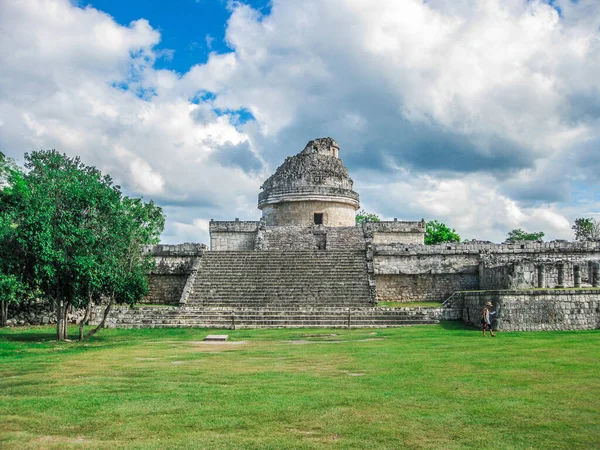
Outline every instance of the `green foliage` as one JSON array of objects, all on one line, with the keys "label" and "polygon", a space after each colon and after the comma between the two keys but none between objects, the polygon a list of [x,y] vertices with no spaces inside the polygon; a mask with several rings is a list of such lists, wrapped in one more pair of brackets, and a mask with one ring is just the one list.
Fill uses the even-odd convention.
[{"label": "green foliage", "polygon": [[514,229],[508,233],[507,242],[528,241],[542,241],[545,234],[544,232],[535,232],[529,233],[521,229]]},{"label": "green foliage", "polygon": [[574,231],[575,235],[575,239],[578,241],[593,241],[600,240],[600,222],[592,218],[577,218],[574,223],[572,227]]},{"label": "green foliage", "polygon": [[10,303],[16,303],[18,299],[25,293],[25,286],[15,275],[6,273],[0,272],[0,297],[1,299]]},{"label": "green foliage", "polygon": [[373,213],[369,213],[363,210],[361,210],[357,212],[355,219],[356,225],[360,225],[366,222],[379,222],[381,221],[378,215]]},{"label": "green foliage", "polygon": [[460,242],[461,239],[454,229],[450,229],[447,225],[436,220],[433,220],[426,223],[425,244],[428,245],[432,245],[441,243],[446,242]]},{"label": "green foliage", "polygon": [[17,243],[17,221],[14,211],[14,207],[24,188],[23,174],[13,160],[0,153],[0,327],[6,324],[9,304],[18,302],[26,296],[27,288],[23,277],[25,268],[23,254]]},{"label": "green foliage", "polygon": [[[61,320],[69,306],[80,308],[104,298],[120,303],[133,304],[148,292],[146,273],[152,262],[150,256],[142,253],[142,245],[157,243],[164,224],[164,217],[161,209],[150,202],[124,197],[109,175],[103,175],[98,169],[84,165],[78,157],[72,158],[53,150],[35,152],[25,155],[27,174],[14,174],[9,188],[3,189],[3,195],[10,201],[2,211],[0,222],[17,258],[13,265],[31,291],[36,291],[56,305],[58,316],[57,336],[62,339],[61,326],[66,333],[66,325]],[[13,269],[4,272],[15,274]]]}]

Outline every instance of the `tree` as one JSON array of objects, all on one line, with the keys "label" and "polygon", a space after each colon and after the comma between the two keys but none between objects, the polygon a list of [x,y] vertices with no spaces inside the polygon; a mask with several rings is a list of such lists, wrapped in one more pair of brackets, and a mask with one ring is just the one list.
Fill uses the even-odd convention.
[{"label": "tree", "polygon": [[8,318],[8,306],[11,304],[16,304],[24,298],[26,294],[26,287],[18,278],[18,277],[12,274],[0,273],[0,326],[6,326]]},{"label": "tree", "polygon": [[[133,305],[148,292],[147,273],[154,266],[154,261],[150,254],[141,252],[144,245],[157,244],[164,225],[164,216],[160,207],[155,206],[153,202],[145,203],[140,199],[133,199],[126,197],[121,201],[119,213],[117,216],[119,233],[113,235],[110,248],[105,253],[107,257],[104,273],[106,279],[110,285],[104,291],[109,290],[108,302],[104,311],[102,320],[96,328],[88,333],[86,337],[93,336],[104,324],[113,303],[117,303]],[[80,340],[83,328],[83,324],[80,328]]]},{"label": "tree", "polygon": [[454,229],[450,229],[446,224],[433,220],[426,223],[425,242],[426,245],[432,245],[445,242],[460,242],[461,239]]},{"label": "tree", "polygon": [[356,215],[355,219],[356,223],[356,225],[361,225],[366,222],[379,222],[381,221],[378,215],[373,213],[369,213],[363,210],[360,210]]},{"label": "tree", "polygon": [[529,233],[521,229],[514,229],[508,233],[507,242],[528,241],[542,241],[545,234],[544,232],[535,232]]},{"label": "tree", "polygon": [[83,325],[88,318],[92,304],[108,299],[104,321],[113,302],[133,304],[147,292],[146,271],[151,263],[150,257],[142,252],[142,245],[157,243],[164,224],[162,210],[153,204],[122,196],[119,186],[114,185],[111,178],[95,168],[84,165],[78,157],[72,158],[53,150],[35,152],[25,155],[27,172],[23,178],[25,187],[13,204],[12,213],[18,247],[24,256],[23,273],[29,289],[38,291],[54,305],[57,315],[57,340],[67,339],[67,316],[70,308],[86,308],[86,315],[80,326],[80,339],[83,339]]},{"label": "tree", "polygon": [[0,326],[6,326],[8,315],[8,305],[19,303],[26,295],[26,285],[23,281],[24,259],[16,240],[16,219],[14,213],[14,205],[24,188],[23,173],[12,159],[6,157],[0,151]]},{"label": "tree", "polygon": [[578,241],[595,241],[600,240],[600,222],[592,218],[576,218],[574,224],[572,228],[575,234],[575,239]]}]

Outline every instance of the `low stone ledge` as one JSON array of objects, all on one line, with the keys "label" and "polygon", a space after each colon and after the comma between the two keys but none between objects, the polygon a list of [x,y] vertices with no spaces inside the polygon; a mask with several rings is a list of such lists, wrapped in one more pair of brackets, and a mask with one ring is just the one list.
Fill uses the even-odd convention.
[{"label": "low stone ledge", "polygon": [[[416,233],[425,233],[426,228],[425,226],[425,222],[421,221],[402,221],[394,220],[396,221],[391,221],[369,222],[371,228],[373,232],[382,233],[397,233],[401,232]],[[365,227],[366,223],[362,226]],[[416,245],[422,245],[421,243]]]},{"label": "low stone ledge", "polygon": [[600,299],[600,288],[541,288],[539,289],[521,289],[499,290],[491,290],[463,291],[459,293],[465,297],[478,296],[482,294],[493,295],[516,296],[537,296],[552,295],[556,296],[567,295],[573,295],[580,296],[587,295],[598,296]]},{"label": "low stone ledge", "polygon": [[472,326],[480,327],[481,311],[487,302],[492,302],[494,309],[497,313],[493,324],[496,329],[503,331],[579,330],[600,329],[600,289],[530,289],[528,290],[504,290],[463,292],[459,293],[463,300],[462,318],[465,323]]},{"label": "low stone ledge", "polygon": [[185,243],[175,245],[161,244],[149,246],[145,246],[142,251],[146,254],[150,254],[155,257],[166,256],[199,256],[209,248],[204,244],[198,243]]},{"label": "low stone ledge", "polygon": [[573,242],[565,241],[535,242],[525,241],[507,244],[481,243],[473,243],[469,241],[460,243],[446,243],[434,245],[404,244],[400,243],[378,244],[374,246],[375,254],[383,256],[434,255],[454,255],[488,253],[511,254],[525,254],[530,253],[535,254],[546,253],[550,254],[565,253],[576,253],[588,254],[593,251],[600,252],[600,242]]},{"label": "low stone ledge", "polygon": [[209,229],[210,233],[221,232],[234,232],[255,233],[258,229],[260,222],[258,221],[241,221],[237,220],[233,221],[217,221],[211,220],[209,224]]}]

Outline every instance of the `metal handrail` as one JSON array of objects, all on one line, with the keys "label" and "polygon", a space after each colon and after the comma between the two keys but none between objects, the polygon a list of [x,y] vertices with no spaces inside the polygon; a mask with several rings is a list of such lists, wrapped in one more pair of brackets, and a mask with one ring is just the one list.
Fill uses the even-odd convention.
[{"label": "metal handrail", "polygon": [[442,301],[441,307],[446,307],[446,306],[456,295],[460,293],[460,291],[454,291],[443,303]]}]

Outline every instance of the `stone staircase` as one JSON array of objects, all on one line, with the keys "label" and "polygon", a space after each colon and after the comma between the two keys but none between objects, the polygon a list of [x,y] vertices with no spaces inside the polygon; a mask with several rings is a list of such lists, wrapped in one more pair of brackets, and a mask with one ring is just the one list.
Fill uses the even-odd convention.
[{"label": "stone staircase", "polygon": [[264,251],[206,252],[202,257],[201,264],[187,302],[188,306],[222,307],[235,308],[257,308],[265,306],[276,306],[283,307],[307,305],[315,306],[358,307],[372,306],[374,302],[368,280],[367,265],[364,251],[334,251],[312,250],[290,252],[270,250]]},{"label": "stone staircase", "polygon": [[388,308],[366,307],[362,308],[274,306],[258,308],[189,307],[162,307],[140,306],[135,308],[117,307],[112,310],[107,322],[107,327],[126,328],[214,328],[229,329],[252,328],[361,328],[394,327],[421,324],[439,324],[439,319],[431,309],[419,308]]},{"label": "stone staircase", "polygon": [[[225,329],[248,328],[350,328],[394,327],[407,325],[439,323],[440,314],[432,309],[418,308],[379,308],[374,306],[375,298],[369,284],[365,251],[317,250],[293,251],[270,250],[266,251],[204,252],[185,305],[177,306],[161,306],[114,307],[108,318],[106,326],[121,328],[218,328]],[[98,313],[94,323],[99,321]]]}]

